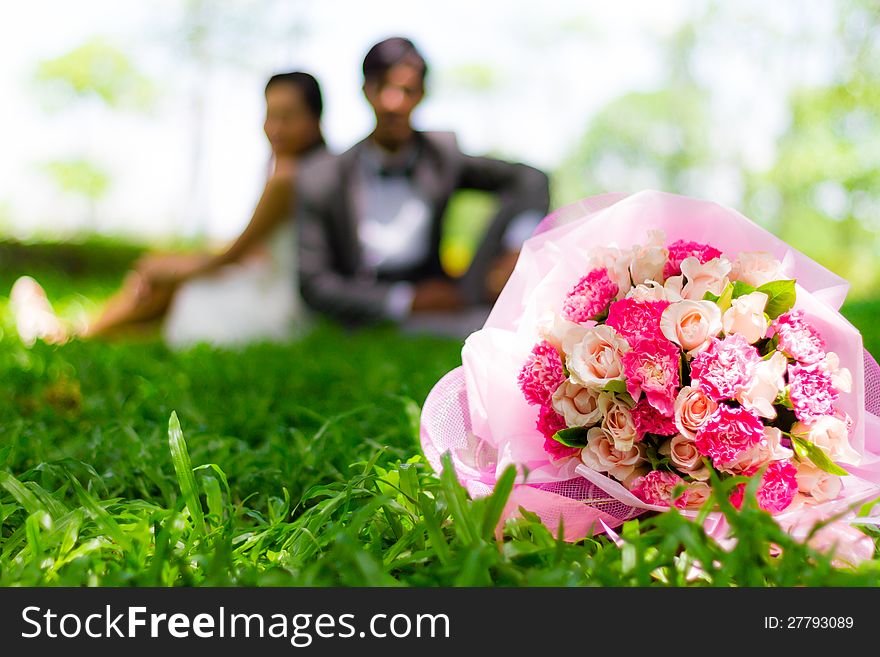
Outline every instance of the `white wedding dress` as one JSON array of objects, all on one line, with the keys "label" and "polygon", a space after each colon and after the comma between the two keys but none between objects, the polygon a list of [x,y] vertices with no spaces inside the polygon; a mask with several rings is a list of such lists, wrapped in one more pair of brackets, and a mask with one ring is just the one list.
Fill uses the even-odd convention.
[{"label": "white wedding dress", "polygon": [[299,294],[296,260],[296,246],[295,226],[289,220],[272,234],[263,248],[245,258],[239,263],[228,265],[212,275],[196,278],[183,284],[175,294],[163,325],[163,337],[172,348],[182,348],[203,342],[218,346],[233,347],[257,341],[286,341],[301,331],[306,322],[305,308]]}]

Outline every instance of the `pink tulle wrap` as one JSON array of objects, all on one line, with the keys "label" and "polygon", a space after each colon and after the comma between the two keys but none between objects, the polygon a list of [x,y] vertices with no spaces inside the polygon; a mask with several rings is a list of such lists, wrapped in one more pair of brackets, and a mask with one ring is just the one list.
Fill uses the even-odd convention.
[{"label": "pink tulle wrap", "polygon": [[[850,444],[864,456],[859,467],[845,466],[851,475],[843,478],[842,494],[835,500],[807,508],[790,508],[775,516],[782,526],[798,536],[806,535],[806,525],[831,517],[880,494],[880,369],[863,348],[860,333],[838,312],[850,285],[734,210],[710,202],[648,190],[632,195],[609,194],[590,198],[565,207],[548,216],[524,245],[514,271],[482,329],[469,336],[462,351],[462,364],[439,381],[428,396],[422,413],[421,438],[425,455],[435,471],[441,470],[441,455],[449,451],[459,479],[473,497],[488,495],[504,468],[513,463],[521,474],[508,503],[505,518],[521,507],[537,514],[553,532],[563,522],[565,540],[574,540],[615,527],[647,510],[666,510],[641,502],[619,483],[570,459],[562,466],[553,462],[543,448],[544,437],[535,428],[538,409],[528,404],[517,386],[517,376],[533,346],[539,341],[538,324],[547,311],[558,310],[571,286],[584,274],[588,251],[601,246],[629,247],[646,241],[648,229],[663,230],[668,244],[679,239],[707,243],[733,256],[742,251],[767,251],[784,264],[788,275],[798,280],[796,308],[803,310],[853,377],[853,392],[843,395],[838,406],[855,420]],[[823,534],[825,542],[846,543],[846,561],[871,558],[873,541],[850,526],[839,523]],[[724,518],[712,513],[706,528],[719,539],[728,540]]]}]

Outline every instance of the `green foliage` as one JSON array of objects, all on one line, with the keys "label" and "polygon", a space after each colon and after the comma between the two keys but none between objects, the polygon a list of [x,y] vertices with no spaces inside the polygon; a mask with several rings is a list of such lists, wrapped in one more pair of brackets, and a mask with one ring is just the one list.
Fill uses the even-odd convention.
[{"label": "green foliage", "polygon": [[[443,474],[433,473],[419,454],[417,423],[419,404],[439,377],[460,362],[460,342],[402,335],[388,327],[350,334],[330,325],[319,325],[299,342],[283,345],[258,344],[237,352],[198,347],[178,354],[153,341],[123,344],[75,342],[60,348],[39,344],[28,351],[16,339],[0,296],[0,372],[6,393],[0,397],[0,585],[133,586],[693,586],[880,585],[877,561],[844,569],[783,533],[747,496],[742,513],[724,506],[739,541],[734,548],[717,544],[701,527],[675,511],[630,522],[620,528],[623,548],[601,535],[572,544],[560,541],[532,514],[521,510],[499,530],[498,519],[517,510],[507,505],[515,473],[506,471],[493,496],[471,501],[447,463]],[[32,263],[31,273],[44,282],[56,306],[67,307],[72,296],[106,294],[118,278],[107,273],[110,257],[94,246],[96,269],[54,276]],[[0,282],[11,280],[13,273],[0,268]]]},{"label": "green foliage", "polygon": [[148,109],[153,103],[155,92],[153,85],[136,67],[126,53],[101,38],[94,38],[58,57],[41,62],[34,73],[34,78],[44,94],[48,96],[49,107],[70,103],[76,99],[95,98],[112,108]]},{"label": "green foliage", "polygon": [[110,186],[110,176],[106,170],[91,161],[81,158],[45,163],[44,168],[61,190],[82,196],[92,201],[97,201],[105,195]]}]

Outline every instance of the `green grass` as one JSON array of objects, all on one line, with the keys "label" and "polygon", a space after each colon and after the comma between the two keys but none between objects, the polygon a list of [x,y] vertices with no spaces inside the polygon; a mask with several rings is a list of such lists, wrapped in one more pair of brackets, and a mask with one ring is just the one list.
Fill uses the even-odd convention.
[{"label": "green grass", "polygon": [[[493,498],[471,502],[451,476],[437,477],[418,454],[419,407],[437,378],[460,363],[460,343],[453,340],[403,336],[387,326],[352,334],[324,324],[294,344],[253,346],[239,352],[199,348],[175,354],[156,341],[124,344],[75,343],[59,348],[39,344],[27,350],[17,340],[0,297],[0,585],[221,585],[465,586],[798,585],[880,585],[880,562],[874,560],[855,569],[842,569],[781,533],[766,513],[750,508],[728,516],[741,538],[735,550],[725,551],[675,512],[630,522],[620,531],[627,543],[622,550],[602,535],[573,545],[559,542],[532,516],[508,524],[501,542],[493,531],[506,495],[502,486]],[[0,268],[0,295],[6,294],[15,275],[26,270],[39,278],[65,313],[87,312],[111,291],[134,249],[92,259],[89,245],[70,250],[63,260],[49,248],[34,262],[18,254],[15,267]],[[866,343],[878,351],[877,301],[853,305],[848,315],[865,333]],[[686,579],[694,558],[709,566],[701,579]],[[781,556],[770,557],[770,544],[783,547]]]}]

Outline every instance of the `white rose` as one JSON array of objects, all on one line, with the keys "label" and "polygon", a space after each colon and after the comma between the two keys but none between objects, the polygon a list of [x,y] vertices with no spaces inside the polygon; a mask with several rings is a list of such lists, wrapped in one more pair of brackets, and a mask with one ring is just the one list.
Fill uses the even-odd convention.
[{"label": "white rose", "polygon": [[606,268],[609,277],[618,287],[617,299],[622,299],[632,286],[629,269],[631,254],[630,250],[624,251],[615,247],[598,247],[592,250],[588,270],[599,268]]},{"label": "white rose", "polygon": [[728,276],[732,264],[724,257],[711,259],[702,265],[696,257],[691,256],[683,260],[681,264],[682,274],[687,281],[682,290],[682,296],[687,299],[702,300],[707,290],[719,297],[729,281]]},{"label": "white rose", "polygon": [[731,307],[725,311],[722,317],[722,326],[725,333],[742,335],[749,343],[753,344],[764,337],[768,328],[768,319],[764,312],[769,296],[764,293],[755,291],[732,300]]},{"label": "white rose", "polygon": [[562,415],[568,427],[581,427],[594,425],[601,419],[602,415],[599,406],[599,392],[569,381],[565,381],[557,389],[552,396],[552,405],[555,410]]},{"label": "white rose", "polygon": [[845,393],[851,392],[852,386],[852,376],[849,369],[840,367],[840,363],[839,356],[833,352],[827,352],[823,364],[824,369],[827,371],[831,378],[832,384],[838,391]]},{"label": "white rose", "polygon": [[638,285],[634,287],[628,292],[626,296],[640,302],[655,301],[671,301],[669,302],[681,301],[681,296],[673,291],[667,289],[660,283],[652,280]]},{"label": "white rose", "polygon": [[811,422],[798,422],[794,424],[791,430],[792,435],[805,438],[823,450],[832,461],[854,465],[858,465],[861,461],[861,456],[849,445],[849,429],[845,420],[832,416],[823,416]]},{"label": "white rose", "polygon": [[784,376],[787,370],[788,362],[784,354],[777,351],[768,360],[760,362],[755,366],[753,376],[749,384],[738,392],[736,398],[745,407],[759,416],[769,419],[775,419],[777,415],[773,404],[780,392],[784,391],[785,383]]},{"label": "white rose", "polygon": [[659,324],[660,330],[667,339],[679,345],[685,350],[692,354],[703,350],[708,346],[712,338],[718,335],[722,328],[721,313],[717,305],[710,301],[700,301],[684,300],[669,305],[663,312]]},{"label": "white rose", "polygon": [[659,449],[659,453],[669,457],[673,465],[680,471],[700,481],[706,481],[710,478],[709,470],[702,461],[702,456],[697,449],[694,440],[679,434],[664,442]]},{"label": "white rose", "polygon": [[625,452],[630,450],[637,437],[637,433],[629,406],[614,395],[609,393],[599,393],[598,406],[602,419],[602,427],[611,438],[614,444],[615,449]]},{"label": "white rose", "polygon": [[740,252],[732,265],[730,275],[732,279],[741,281],[754,287],[759,287],[768,282],[788,279],[783,264],[767,252]]},{"label": "white rose", "polygon": [[841,478],[818,468],[808,461],[802,461],[797,464],[796,481],[800,492],[809,495],[818,503],[836,499],[840,494],[842,487]]},{"label": "white rose", "polygon": [[567,366],[573,382],[586,387],[601,388],[613,380],[620,380],[624,379],[622,355],[630,350],[628,343],[611,326],[601,325],[587,329],[582,339],[573,345],[567,357]]},{"label": "white rose", "polygon": [[588,430],[587,444],[581,452],[581,459],[583,463],[592,469],[601,472],[606,472],[611,476],[620,481],[627,480],[633,474],[637,465],[644,460],[641,445],[634,445],[627,451],[615,450],[613,438],[603,428],[595,427]]},{"label": "white rose", "polygon": [[643,246],[638,245],[633,248],[629,269],[633,283],[637,285],[650,281],[663,281],[662,274],[669,255],[668,249],[663,246],[665,239],[662,231],[652,230],[649,234],[649,239],[647,244]]}]

